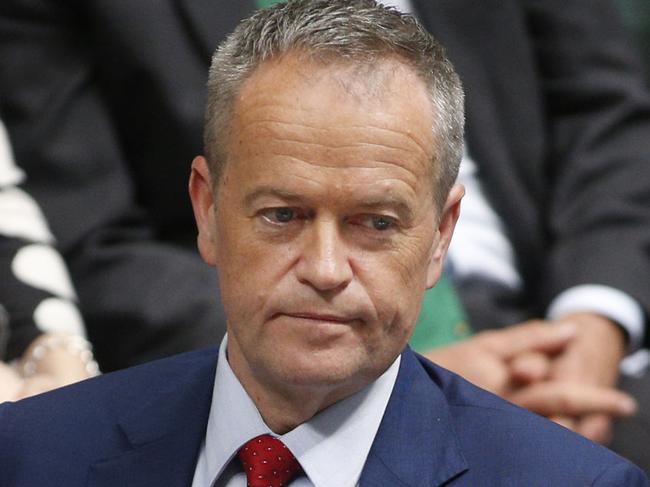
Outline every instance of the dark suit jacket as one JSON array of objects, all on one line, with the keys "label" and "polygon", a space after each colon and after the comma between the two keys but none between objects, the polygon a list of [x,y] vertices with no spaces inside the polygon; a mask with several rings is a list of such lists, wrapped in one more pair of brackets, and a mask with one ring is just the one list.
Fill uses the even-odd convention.
[{"label": "dark suit jacket", "polygon": [[[205,431],[211,402],[217,350],[210,349],[167,359],[81,383],[17,403],[0,406],[0,485],[4,487],[131,487],[190,486],[196,460]],[[397,381],[360,479],[360,487],[439,486],[580,486],[584,485],[626,487],[650,485],[641,471],[611,452],[548,421],[516,407],[468,383],[459,377],[407,351],[403,355]]]},{"label": "dark suit jacket", "polygon": [[[70,267],[86,322],[99,359],[107,370],[218,340],[224,329],[214,325],[218,310],[215,274],[200,262],[194,248],[195,229],[185,189],[191,157],[201,152],[202,118],[207,68],[212,50],[254,6],[252,0],[87,0],[83,2],[4,0],[0,4],[0,114],[11,133],[18,161],[30,177],[26,189],[41,203]],[[526,286],[523,298],[513,303],[479,290],[480,304],[465,299],[471,315],[483,318],[474,324],[499,325],[542,314],[547,302],[561,290],[583,283],[605,284],[625,291],[650,311],[650,103],[623,32],[607,0],[413,0],[422,22],[446,45],[467,89],[468,146],[477,162],[487,195],[506,224]]]}]

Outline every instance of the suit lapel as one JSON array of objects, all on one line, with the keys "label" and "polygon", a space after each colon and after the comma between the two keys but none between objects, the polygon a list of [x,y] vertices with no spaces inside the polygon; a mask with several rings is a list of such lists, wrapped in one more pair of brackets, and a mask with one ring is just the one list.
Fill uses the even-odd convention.
[{"label": "suit lapel", "polygon": [[236,27],[240,20],[248,16],[255,9],[254,0],[174,0],[177,4],[180,15],[186,20],[189,33],[203,56],[209,60],[218,44]]},{"label": "suit lapel", "polygon": [[366,463],[359,483],[360,487],[377,487],[389,485],[400,486],[438,486],[463,473],[468,467],[460,449],[445,396],[441,390],[418,362],[413,352],[408,349],[402,355],[399,374],[381,424]]},{"label": "suit lapel", "polygon": [[[142,388],[142,395],[148,398],[146,403],[122,414],[116,426],[124,438],[123,453],[95,462],[89,469],[87,485],[91,487],[133,487],[186,486],[191,485],[197,457],[204,437],[211,404],[217,352],[213,350],[198,356],[198,360],[180,361],[175,368],[183,370],[183,374],[171,373],[172,377],[157,377],[152,383],[131,385]],[[360,479],[360,487],[440,485],[464,472],[467,466],[457,441],[445,396],[408,348],[403,354],[398,377],[386,410]]]},{"label": "suit lapel", "polygon": [[[126,447],[123,454],[99,461],[90,466],[87,485],[94,487],[135,487],[186,486],[191,485],[198,453],[204,437],[211,404],[217,352],[216,349],[194,367],[188,367],[187,373],[179,378],[175,377],[167,382],[165,377],[156,380],[165,384],[159,388],[150,384],[141,384],[148,400],[145,404],[125,413],[117,425],[126,440]],[[180,367],[186,363],[182,361]]]}]

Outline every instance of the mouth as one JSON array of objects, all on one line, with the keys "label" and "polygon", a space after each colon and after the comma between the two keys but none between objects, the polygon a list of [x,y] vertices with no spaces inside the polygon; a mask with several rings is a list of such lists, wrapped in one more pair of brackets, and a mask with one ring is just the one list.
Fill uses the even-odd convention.
[{"label": "mouth", "polygon": [[291,313],[280,313],[276,314],[276,317],[283,316],[300,320],[310,321],[316,323],[327,323],[339,325],[351,325],[358,321],[358,318],[326,313],[310,312],[293,312]]}]

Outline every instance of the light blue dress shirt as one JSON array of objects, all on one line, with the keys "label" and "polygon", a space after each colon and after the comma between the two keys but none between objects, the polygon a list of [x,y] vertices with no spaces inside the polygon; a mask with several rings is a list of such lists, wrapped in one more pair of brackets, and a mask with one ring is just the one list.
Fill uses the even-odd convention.
[{"label": "light blue dress shirt", "polygon": [[269,434],[280,439],[290,450],[301,464],[305,474],[297,477],[290,483],[290,487],[352,487],[356,486],[390,397],[399,369],[400,357],[374,382],[355,394],[325,409],[309,420],[284,435],[275,435],[266,424],[252,401],[232,371],[226,358],[227,336],[220,346],[212,401],[205,437],[197,462],[192,487],[246,487],[246,476],[239,464],[237,453],[241,446],[251,439],[263,434]]}]

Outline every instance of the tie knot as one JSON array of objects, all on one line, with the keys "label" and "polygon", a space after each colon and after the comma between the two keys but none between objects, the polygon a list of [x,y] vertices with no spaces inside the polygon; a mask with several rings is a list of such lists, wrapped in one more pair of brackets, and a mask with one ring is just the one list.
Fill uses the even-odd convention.
[{"label": "tie knot", "polygon": [[248,487],[285,487],[302,468],[292,453],[281,441],[269,435],[261,435],[247,442],[239,451],[239,458],[246,473]]}]

